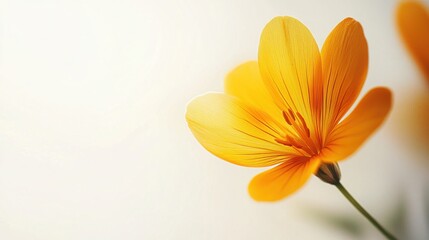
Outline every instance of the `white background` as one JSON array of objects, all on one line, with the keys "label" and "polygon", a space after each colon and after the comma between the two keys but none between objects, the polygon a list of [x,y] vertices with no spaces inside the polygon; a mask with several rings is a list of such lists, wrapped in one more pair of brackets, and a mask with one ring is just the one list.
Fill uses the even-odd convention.
[{"label": "white background", "polygon": [[[261,30],[270,19],[278,15],[289,15],[298,18],[311,30],[320,46],[333,27],[345,17],[353,17],[363,25],[369,46],[370,60],[368,77],[363,92],[380,84],[394,90],[395,106],[388,120],[357,154],[341,164],[344,185],[383,225],[407,239],[429,239],[423,210],[428,168],[418,159],[424,159],[427,142],[415,144],[410,127],[416,127],[414,97],[429,94],[429,88],[400,41],[395,25],[394,14],[397,1],[343,1],[242,0],[234,1],[194,0],[169,1],[127,0],[109,1],[1,0],[0,10],[0,240],[108,239],[259,239],[383,239],[381,235],[346,201],[336,189],[314,178],[302,189],[291,197],[276,203],[256,203],[247,195],[247,185],[252,176],[263,170],[239,167],[217,159],[202,148],[188,130],[184,116],[187,103],[195,96],[210,91],[222,91],[224,74],[239,64],[256,57]],[[359,235],[354,236],[326,220],[329,216],[343,217],[359,224]],[[390,222],[402,204],[406,210],[403,216],[405,223],[400,228]]]}]

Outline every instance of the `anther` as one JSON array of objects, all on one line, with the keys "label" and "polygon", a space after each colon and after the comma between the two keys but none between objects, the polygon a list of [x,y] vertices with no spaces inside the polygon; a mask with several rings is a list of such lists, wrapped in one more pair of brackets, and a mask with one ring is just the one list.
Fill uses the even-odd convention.
[{"label": "anther", "polygon": [[297,120],[295,119],[295,115],[293,111],[289,108],[288,111],[289,111],[289,115],[292,117],[293,121]]},{"label": "anther", "polygon": [[305,126],[305,130],[308,138],[309,136],[310,138],[310,132],[309,128]]},{"label": "anther", "polygon": [[298,112],[296,112],[297,115],[300,121],[303,126],[305,131],[306,131],[307,137],[310,137],[310,131],[306,124],[305,120],[304,119],[300,113]]},{"label": "anther", "polygon": [[283,116],[286,122],[290,125],[292,125],[292,124],[288,116],[287,117],[287,113],[285,111],[281,112],[283,113]]}]

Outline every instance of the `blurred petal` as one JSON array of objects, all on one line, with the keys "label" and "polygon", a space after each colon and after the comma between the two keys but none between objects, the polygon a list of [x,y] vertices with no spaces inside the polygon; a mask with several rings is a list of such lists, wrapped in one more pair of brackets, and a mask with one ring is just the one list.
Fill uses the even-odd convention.
[{"label": "blurred petal", "polygon": [[324,109],[323,116],[325,126],[323,126],[324,132],[324,137],[337,124],[353,104],[358,96],[364,83],[366,77],[368,66],[368,46],[361,26],[358,22],[351,18],[346,18],[336,26],[327,38],[323,46],[321,54],[323,66],[324,92]]},{"label": "blurred petal", "polygon": [[317,158],[296,157],[281,164],[271,169],[261,173],[253,178],[249,185],[249,193],[254,200],[261,201],[274,201],[282,199],[293,193],[305,184],[309,178],[318,168],[320,164],[320,160]]},{"label": "blurred petal", "polygon": [[260,41],[258,61],[262,78],[266,85],[268,90],[273,97],[276,104],[283,110],[291,109],[302,114],[310,129],[314,129],[314,120],[321,108],[322,91],[321,72],[321,61],[318,47],[312,35],[309,31],[302,23],[295,19],[290,17],[276,17],[267,24],[262,33]]},{"label": "blurred petal", "polygon": [[429,80],[429,15],[428,11],[420,2],[414,1],[404,1],[399,4],[396,15],[398,27],[401,34],[402,38],[412,55],[415,59],[419,65],[428,80]]},{"label": "blurred petal", "polygon": [[240,65],[229,73],[226,78],[225,83],[225,91],[227,94],[235,96],[249,105],[254,106],[260,109],[264,109],[264,111],[268,113],[279,121],[284,121],[282,115],[282,111],[275,104],[271,96],[268,92],[264,84],[260,75],[258,63],[255,61],[250,61]]},{"label": "blurred petal", "polygon": [[328,137],[328,143],[322,151],[320,157],[325,162],[335,162],[344,159],[356,151],[362,144],[383,122],[391,108],[392,102],[392,98],[390,90],[380,87],[372,90],[366,94],[352,113],[338,125],[334,129]]},{"label": "blurred petal", "polygon": [[270,116],[253,107],[249,106],[235,97],[224,94],[216,94],[212,93],[198,97],[189,103],[186,116],[189,127],[199,142],[209,151],[220,158],[235,164],[252,167],[257,167],[270,166],[284,161],[293,156],[297,152],[291,148],[275,142],[275,139],[281,139],[284,133],[281,126],[276,123]]}]

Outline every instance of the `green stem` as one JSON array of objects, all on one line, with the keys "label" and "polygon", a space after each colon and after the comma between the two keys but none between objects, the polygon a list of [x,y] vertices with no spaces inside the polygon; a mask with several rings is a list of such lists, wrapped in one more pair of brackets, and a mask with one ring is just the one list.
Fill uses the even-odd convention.
[{"label": "green stem", "polygon": [[351,204],[375,226],[387,239],[392,240],[397,240],[397,238],[395,237],[381,226],[362,206],[356,201],[350,193],[346,190],[342,184],[338,182],[336,185],[335,183],[335,185]]}]

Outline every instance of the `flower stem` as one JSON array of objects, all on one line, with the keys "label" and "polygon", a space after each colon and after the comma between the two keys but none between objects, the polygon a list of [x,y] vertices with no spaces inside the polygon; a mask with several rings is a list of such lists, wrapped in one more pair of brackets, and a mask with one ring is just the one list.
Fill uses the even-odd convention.
[{"label": "flower stem", "polygon": [[366,217],[368,221],[372,223],[385,237],[390,240],[397,240],[397,238],[390,233],[385,229],[368,213],[353,197],[344,187],[339,181],[338,183],[334,185],[339,189],[339,190],[346,198],[360,213]]}]

